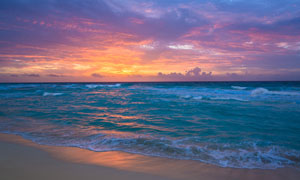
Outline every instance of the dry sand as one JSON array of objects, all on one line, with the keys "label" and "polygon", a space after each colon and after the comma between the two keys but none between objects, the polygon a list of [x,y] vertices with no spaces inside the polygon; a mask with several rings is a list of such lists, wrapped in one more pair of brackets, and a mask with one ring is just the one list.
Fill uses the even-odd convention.
[{"label": "dry sand", "polygon": [[15,135],[0,134],[0,180],[12,180],[19,179],[26,180],[71,179],[75,180],[104,179],[121,179],[125,180],[129,179],[133,180],[138,179],[148,180],[153,179],[157,180],[164,179],[179,179],[192,180],[197,179],[202,180],[230,179],[257,180],[268,179],[277,180],[281,179],[288,180],[300,179],[300,170],[292,168],[282,168],[274,170],[245,169],[223,168],[194,161],[182,160],[176,160],[164,158],[151,157],[139,155],[120,152],[95,152],[78,148],[70,147],[62,147],[39,145]]}]

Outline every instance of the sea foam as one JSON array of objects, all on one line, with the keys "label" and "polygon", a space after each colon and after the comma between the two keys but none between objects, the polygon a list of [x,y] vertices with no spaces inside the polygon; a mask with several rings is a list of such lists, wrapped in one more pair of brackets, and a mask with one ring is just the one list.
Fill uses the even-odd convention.
[{"label": "sea foam", "polygon": [[[110,133],[103,133],[85,136],[86,137],[72,137],[66,134],[65,136],[60,137],[56,135],[47,138],[43,135],[37,137],[24,133],[20,133],[8,132],[8,133],[20,135],[37,143],[48,145],[76,147],[91,150],[96,152],[117,151],[160,157],[180,159],[185,160],[194,160],[223,167],[257,169],[274,169],[289,166],[299,166],[300,152],[298,151],[286,149],[279,146],[258,147],[256,142],[241,142],[238,146],[231,144],[215,143],[196,144],[190,141],[196,140],[193,138],[175,139],[163,138],[165,137],[159,138],[147,135],[140,135],[128,133],[122,133],[118,134]],[[50,142],[48,138],[52,139]],[[48,131],[48,136],[50,135]]]},{"label": "sea foam", "polygon": [[86,87],[90,88],[105,87],[119,87],[122,85],[120,84],[87,84]]},{"label": "sea foam", "polygon": [[197,97],[193,97],[193,99],[198,100],[200,100],[204,98],[201,96],[195,96]]},{"label": "sea foam", "polygon": [[282,91],[269,91],[268,89],[264,88],[260,88],[262,87],[258,88],[257,88],[251,91],[251,95],[253,96],[264,95],[262,94],[278,95],[294,96],[300,96],[300,93],[296,92]]},{"label": "sea foam", "polygon": [[235,86],[231,86],[231,88],[239,90],[243,90],[247,89],[247,87]]},{"label": "sea foam", "polygon": [[245,102],[248,101],[248,100],[236,97],[211,97],[208,99],[215,100],[230,100],[241,101]]},{"label": "sea foam", "polygon": [[62,93],[53,93],[45,92],[44,91],[43,96],[58,96],[64,94]]}]

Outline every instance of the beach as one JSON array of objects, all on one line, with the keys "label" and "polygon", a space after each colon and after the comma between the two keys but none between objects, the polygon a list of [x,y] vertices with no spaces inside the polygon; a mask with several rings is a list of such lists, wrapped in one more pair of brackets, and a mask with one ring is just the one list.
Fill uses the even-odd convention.
[{"label": "beach", "polygon": [[168,178],[142,173],[132,171],[128,171],[97,165],[81,163],[76,163],[69,161],[64,161],[50,153],[49,152],[64,150],[64,148],[56,147],[49,151],[43,151],[43,149],[50,148],[52,147],[41,146],[25,140],[20,137],[12,135],[1,134],[0,150],[1,154],[0,159],[0,178],[6,180],[25,179],[23,180],[56,179],[72,179],[76,180],[85,179],[89,180],[90,179],[135,179],[168,179]]},{"label": "beach", "polygon": [[50,0],[0,0],[0,180],[58,180],[62,179],[85,180],[96,179],[129,180],[300,180],[300,0],[266,0],[223,0],[219,1],[193,0],[74,0],[67,1]]},{"label": "beach", "polygon": [[34,143],[19,136],[6,134],[0,134],[0,157],[1,161],[0,165],[1,179],[13,180],[16,179],[79,179],[133,179],[203,179],[207,180],[224,179],[253,179],[257,180],[264,179],[270,179],[277,180],[281,179],[290,180],[297,179],[300,175],[300,171],[293,168],[281,168],[274,170],[250,169],[223,168],[194,161],[178,160],[163,158],[149,157],[140,155],[118,152],[95,152],[73,147],[63,147],[40,145]]}]

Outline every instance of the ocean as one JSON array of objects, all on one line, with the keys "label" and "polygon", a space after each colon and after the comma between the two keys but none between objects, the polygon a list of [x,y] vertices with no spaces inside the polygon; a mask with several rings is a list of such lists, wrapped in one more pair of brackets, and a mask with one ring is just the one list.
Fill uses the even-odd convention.
[{"label": "ocean", "polygon": [[36,143],[45,145],[77,147],[94,151],[119,151],[144,155],[178,159],[193,160],[224,167],[256,169],[274,169],[284,167],[291,167],[300,168],[300,82],[182,82],[154,83],[147,83],[18,83],[0,84],[0,132],[19,135]]}]

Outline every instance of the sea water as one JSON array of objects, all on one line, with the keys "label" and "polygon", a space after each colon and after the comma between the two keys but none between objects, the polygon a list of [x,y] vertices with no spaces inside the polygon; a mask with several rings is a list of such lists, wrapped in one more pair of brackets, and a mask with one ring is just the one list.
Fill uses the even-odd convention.
[{"label": "sea water", "polygon": [[173,82],[171,83],[50,83],[18,84],[0,84],[0,132],[20,135],[37,143],[56,146],[68,146],[77,147],[94,151],[118,151],[170,158],[194,160],[223,167],[273,169],[283,167],[300,167],[300,82]]}]

